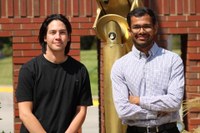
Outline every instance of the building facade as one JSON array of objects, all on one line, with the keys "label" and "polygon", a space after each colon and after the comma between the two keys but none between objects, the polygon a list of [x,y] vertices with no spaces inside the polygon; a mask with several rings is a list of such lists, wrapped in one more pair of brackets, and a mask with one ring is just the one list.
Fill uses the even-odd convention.
[{"label": "building facade", "polygon": [[[46,16],[53,13],[60,13],[68,17],[72,25],[73,30],[72,33],[72,41],[70,55],[71,55],[78,60],[80,59],[80,37],[88,35],[96,36],[93,27],[92,29],[97,13],[97,5],[95,0],[0,0],[0,37],[11,37],[13,45],[13,84],[14,90],[16,89],[19,70],[22,64],[41,53],[41,48],[37,39],[40,26]],[[185,68],[186,83],[185,86],[185,99],[189,99],[197,97],[200,97],[200,8],[197,7],[200,5],[200,0],[145,0],[144,5],[154,9],[158,14],[160,28],[157,40],[162,46],[167,48],[169,44],[168,40],[171,35],[180,35],[181,51],[181,55],[184,62]],[[103,46],[103,42],[98,48],[98,57],[100,78],[99,87],[99,100],[100,104],[99,109],[100,115],[99,119],[100,125],[100,132],[105,133],[104,113],[103,98],[103,73],[102,69],[103,65],[102,54],[101,50]],[[188,131],[200,125],[200,109],[194,109],[189,111],[188,115],[184,118],[184,122]],[[15,128],[15,132],[18,133],[19,129],[21,123],[19,119],[18,108],[16,104],[16,100],[14,100]]]}]

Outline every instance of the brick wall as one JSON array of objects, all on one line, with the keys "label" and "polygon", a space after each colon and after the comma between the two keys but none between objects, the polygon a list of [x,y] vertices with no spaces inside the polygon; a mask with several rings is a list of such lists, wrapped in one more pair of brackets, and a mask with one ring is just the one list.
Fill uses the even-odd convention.
[{"label": "brick wall", "polygon": [[[96,1],[92,0],[0,0],[0,37],[11,37],[13,44],[13,81],[14,91],[16,88],[18,77],[18,73],[21,65],[29,60],[33,57],[41,54],[41,48],[39,44],[37,39],[40,26],[46,16],[53,13],[60,13],[68,17],[72,25],[73,30],[72,33],[72,41],[70,55],[71,55],[78,60],[80,59],[80,36],[91,35],[95,35],[93,28],[93,24],[96,16]],[[18,109],[16,103],[16,99],[15,102],[15,133],[19,132],[20,123],[21,123],[18,117]]]},{"label": "brick wall", "polygon": [[[67,16],[72,24],[73,29],[72,38],[72,42],[70,54],[77,59],[80,60],[80,36],[89,35],[95,35],[94,31],[92,28],[96,15],[96,10],[97,6],[95,0],[0,0],[0,37],[12,37],[13,45],[13,85],[16,89],[18,74],[19,70],[22,64],[29,60],[33,57],[41,53],[41,48],[37,41],[38,32],[41,23],[47,15],[54,13],[61,13]],[[186,42],[182,44],[183,59],[185,63],[186,81],[186,89],[185,98],[188,99],[200,96],[200,8],[197,7],[200,5],[200,0],[145,0],[145,6],[148,6],[154,9],[159,15],[159,26],[161,27],[159,31],[158,42],[165,47],[168,45],[166,39],[170,34],[178,34],[185,35],[181,38]],[[185,121],[186,126],[190,130],[200,125],[200,108],[189,112]],[[103,102],[103,86],[102,72],[103,62],[101,58],[102,54],[101,49],[104,45],[102,43],[98,50],[100,54],[99,58],[100,74],[100,102]],[[100,104],[100,123],[101,133],[105,133],[104,116],[104,109],[103,104]],[[20,122],[18,118],[18,110],[15,103],[15,133],[19,132],[19,126]]]},{"label": "brick wall", "polygon": [[[160,44],[164,46],[168,45],[166,41],[162,41],[166,39],[168,35],[173,34],[178,34],[183,35],[182,38],[183,42],[182,47],[182,57],[184,61],[185,65],[185,74],[186,78],[185,91],[186,89],[185,95],[185,99],[189,99],[197,97],[200,97],[200,8],[197,6],[200,4],[200,0],[158,0],[152,1],[150,0],[145,4],[152,8],[158,13],[159,17],[159,26],[161,27],[159,32],[159,36],[158,40],[162,43]],[[187,127],[190,132],[193,128],[197,128],[200,124],[200,109],[196,109],[190,111],[184,120],[185,120],[186,129]]]}]

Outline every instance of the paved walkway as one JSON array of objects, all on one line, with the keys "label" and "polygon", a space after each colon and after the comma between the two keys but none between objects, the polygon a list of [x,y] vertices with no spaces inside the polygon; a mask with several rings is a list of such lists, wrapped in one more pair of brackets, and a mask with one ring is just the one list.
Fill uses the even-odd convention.
[{"label": "paved walkway", "polygon": [[14,112],[13,107],[14,109],[13,98],[13,91],[12,87],[8,86],[0,86],[0,115],[1,120],[0,121],[0,132],[4,131],[6,133],[14,133]]},{"label": "paved walkway", "polygon": [[[13,91],[12,86],[0,86],[0,108],[0,116],[1,120],[0,121],[0,133],[3,131],[6,133],[14,133],[14,114],[13,95]],[[86,119],[82,127],[82,133],[99,133],[99,126],[98,103],[97,97],[93,97],[95,98],[93,101],[94,106],[92,106],[88,107],[88,111],[87,114]]]}]

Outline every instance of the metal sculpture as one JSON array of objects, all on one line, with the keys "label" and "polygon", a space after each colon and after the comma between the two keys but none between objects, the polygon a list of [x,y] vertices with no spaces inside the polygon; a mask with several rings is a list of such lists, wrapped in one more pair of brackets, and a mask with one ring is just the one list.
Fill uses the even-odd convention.
[{"label": "metal sculpture", "polygon": [[94,28],[96,32],[96,35],[103,41],[105,45],[103,47],[103,69],[104,77],[103,75],[104,85],[103,84],[104,92],[104,103],[101,103],[104,105],[105,113],[105,127],[106,133],[124,133],[126,129],[126,127],[121,124],[121,122],[116,113],[113,102],[111,85],[110,74],[111,68],[115,60],[119,58],[131,50],[132,44],[130,37],[129,39],[128,25],[126,21],[126,16],[130,10],[140,6],[143,6],[142,0],[97,0],[97,3],[99,7],[97,10],[97,16],[94,25],[93,29]]}]

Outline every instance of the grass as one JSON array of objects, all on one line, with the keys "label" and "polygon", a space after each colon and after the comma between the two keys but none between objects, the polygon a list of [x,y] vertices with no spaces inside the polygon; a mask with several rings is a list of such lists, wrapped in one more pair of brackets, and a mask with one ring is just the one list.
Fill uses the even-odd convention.
[{"label": "grass", "polygon": [[97,59],[97,50],[81,50],[81,55],[80,53],[81,60],[80,60],[87,68],[89,73],[91,85],[92,94],[93,96],[97,96],[98,94],[98,75],[97,66],[98,68],[97,64],[98,60]]},{"label": "grass", "polygon": [[12,79],[13,75],[12,66],[12,57],[10,56],[11,57],[7,57],[0,59],[0,85],[12,85]]},{"label": "grass", "polygon": [[[98,94],[98,80],[97,63],[97,55],[96,50],[81,50],[81,61],[87,68],[89,73],[91,84],[92,91],[92,95],[97,96]],[[0,59],[0,85],[12,85],[12,78],[13,74],[12,65],[12,57],[8,57]]]}]

